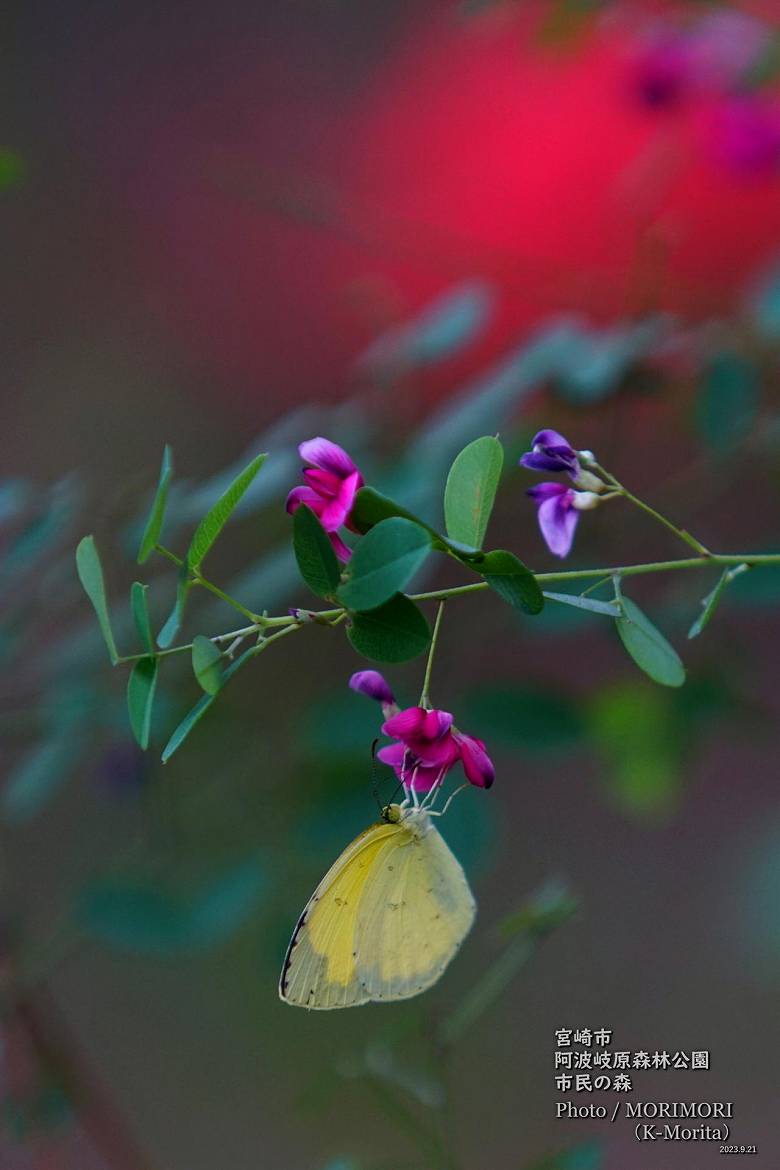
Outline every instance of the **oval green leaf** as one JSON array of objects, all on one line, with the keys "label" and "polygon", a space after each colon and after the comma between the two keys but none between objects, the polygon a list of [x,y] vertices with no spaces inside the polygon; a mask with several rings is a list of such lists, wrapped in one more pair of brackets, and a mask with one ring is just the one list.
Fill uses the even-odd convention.
[{"label": "oval green leaf", "polygon": [[193,672],[199,684],[206,693],[212,695],[216,694],[222,684],[222,660],[223,656],[217,645],[208,638],[202,635],[198,635],[193,639],[192,650],[192,662]]},{"label": "oval green leaf", "polygon": [[79,579],[93,606],[106,644],[111,662],[115,665],[119,658],[110,622],[102,567],[93,535],[88,535],[81,540],[76,551],[76,563]]},{"label": "oval green leaf", "polygon": [[357,531],[363,534],[382,521],[394,517],[400,517],[412,521],[427,531],[431,538],[433,547],[440,551],[446,550],[448,543],[444,537],[418,517],[390,498],[370,487],[363,487],[357,493],[350,515],[350,519]]},{"label": "oval green leaf", "polygon": [[172,450],[167,444],[164,449],[158,485],[140,544],[137,556],[137,563],[141,564],[145,562],[159,540],[164,520],[169,488],[173,473]]},{"label": "oval green leaf", "polygon": [[234,510],[253,481],[266,459],[266,454],[260,454],[240,473],[210,510],[200,523],[193,536],[187,555],[187,560],[192,567],[199,567]]},{"label": "oval green leaf", "polygon": [[581,610],[615,618],[619,617],[621,612],[616,601],[606,602],[591,598],[578,595],[544,591],[544,598]]},{"label": "oval green leaf", "polygon": [[448,535],[452,540],[477,549],[482,547],[493,505],[503,465],[503,449],[499,441],[491,436],[485,436],[472,442],[461,451],[452,464],[445,487],[444,506],[446,529]]},{"label": "oval green leaf", "polygon": [[144,650],[153,653],[154,646],[147,600],[148,586],[138,582],[134,582],[131,588],[131,611],[136,630]]},{"label": "oval green leaf", "polygon": [[317,595],[324,598],[331,598],[335,595],[340,579],[339,563],[329,539],[316,515],[308,506],[302,505],[295,512],[293,518],[293,548],[300,575],[308,587]]},{"label": "oval green leaf", "polygon": [[[164,749],[161,758],[165,764],[177,750],[213,703],[219,691],[212,694],[204,694],[191,710],[185,716],[173,732]],[[242,654],[223,672],[221,690],[234,674],[241,668],[248,659],[256,655],[258,651],[257,646],[251,646]]]},{"label": "oval green leaf", "polygon": [[431,539],[427,531],[414,522],[401,518],[390,518],[379,523],[366,534],[356,548],[348,566],[349,578],[338,592],[338,597],[344,606],[352,610],[362,611],[375,609],[403,590],[431,551]]},{"label": "oval green leaf", "polygon": [[616,619],[616,627],[625,648],[637,665],[651,678],[659,684],[676,687],[681,686],[685,680],[685,668],[678,654],[662,634],[631,599],[624,596],[620,599],[621,616]]},{"label": "oval green leaf", "polygon": [[533,573],[511,552],[504,550],[494,550],[485,555],[478,568],[491,588],[512,606],[529,615],[539,614],[544,607],[544,596]]},{"label": "oval green leaf", "polygon": [[151,723],[158,669],[158,659],[149,655],[136,662],[128,679],[127,694],[128,711],[132,730],[138,744],[144,750],[148,749],[151,729]]},{"label": "oval green leaf", "polygon": [[737,576],[748,569],[748,565],[740,565],[733,569],[728,568],[724,570],[715,587],[702,601],[703,610],[699,617],[693,622],[688,632],[688,638],[692,639],[699,636],[711,619],[720,602],[723,593],[727,585]]},{"label": "oval green leaf", "polygon": [[663,820],[674,811],[679,800],[684,778],[683,764],[692,725],[681,709],[678,699],[638,679],[610,686],[594,695],[587,708],[587,725],[589,737],[606,764],[603,781],[612,800],[626,813],[639,820]]},{"label": "oval green leaf", "polygon": [[382,606],[367,613],[356,613],[347,632],[350,642],[357,651],[370,660],[384,662],[402,662],[416,657],[424,652],[430,643],[431,631],[425,616],[411,600],[402,594],[398,594]]}]

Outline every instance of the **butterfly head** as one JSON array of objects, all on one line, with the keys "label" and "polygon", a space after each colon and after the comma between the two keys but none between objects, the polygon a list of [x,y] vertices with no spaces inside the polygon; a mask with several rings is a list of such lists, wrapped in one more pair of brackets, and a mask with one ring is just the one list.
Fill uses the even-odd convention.
[{"label": "butterfly head", "polygon": [[393,803],[385,806],[382,810],[382,817],[384,821],[393,824],[397,824],[403,819],[404,811],[399,804]]}]

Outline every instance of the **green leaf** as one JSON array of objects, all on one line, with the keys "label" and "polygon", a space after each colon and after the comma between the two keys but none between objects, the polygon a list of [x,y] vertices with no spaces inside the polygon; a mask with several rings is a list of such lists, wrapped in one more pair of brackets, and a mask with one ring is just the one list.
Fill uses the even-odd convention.
[{"label": "green leaf", "polygon": [[193,584],[189,574],[189,566],[186,558],[179,567],[178,574],[176,597],[172,610],[157,638],[157,643],[160,648],[166,649],[170,647],[180,628],[183,618],[184,610],[188,596]]},{"label": "green leaf", "polygon": [[102,567],[94,538],[91,534],[81,540],[76,551],[76,563],[79,579],[93,606],[107,647],[112,664],[116,664],[119,658],[110,622]]},{"label": "green leaf", "polygon": [[463,726],[480,728],[480,734],[489,742],[520,748],[525,752],[538,753],[569,751],[582,741],[584,734],[583,720],[577,703],[566,696],[538,686],[483,685],[468,693],[461,702]]},{"label": "green leaf", "polygon": [[151,955],[168,955],[190,952],[217,944],[235,932],[255,911],[266,882],[264,870],[255,858],[244,861],[190,891],[180,891],[160,886],[159,879],[115,877],[98,881],[83,892],[77,903],[77,917],[82,927],[105,943],[122,950]]},{"label": "green leaf", "polygon": [[485,436],[472,442],[461,451],[452,464],[445,487],[444,508],[447,535],[453,540],[478,549],[482,546],[493,505],[503,465],[503,450],[498,440],[490,436]]},{"label": "green leaf", "polygon": [[621,615],[616,622],[618,633],[628,653],[640,668],[657,683],[668,686],[681,686],[685,680],[685,668],[677,653],[661,633],[632,600],[624,596],[620,599]]},{"label": "green leaf", "polygon": [[737,353],[723,352],[714,357],[707,370],[696,403],[696,418],[698,429],[705,443],[718,454],[732,448],[742,440],[752,427],[759,404],[759,377],[755,366]]},{"label": "green leaf", "polygon": [[544,591],[543,595],[546,599],[570,606],[577,609],[615,618],[619,617],[621,612],[615,601],[605,602],[590,598],[577,595]]},{"label": "green leaf", "polygon": [[[219,691],[212,694],[204,694],[175,729],[164,749],[161,757],[163,764],[167,762],[178,749],[215,700]],[[246,661],[257,653],[257,646],[251,646],[238,657],[223,673],[220,692],[235,673],[244,665]]]},{"label": "green leaf", "polygon": [[580,906],[578,900],[563,882],[552,879],[536,891],[520,909],[502,919],[498,925],[498,931],[502,938],[509,939],[519,934],[529,935],[536,938],[542,938],[551,933],[574,915]]},{"label": "green leaf", "polygon": [[222,686],[222,662],[223,656],[218,646],[208,638],[202,635],[198,635],[193,639],[192,652],[192,665],[195,676],[202,689],[208,694],[215,695]]},{"label": "green leaf", "polygon": [[429,534],[415,522],[402,518],[389,518],[374,526],[362,539],[355,550],[348,566],[349,578],[337,593],[342,604],[352,610],[373,610],[402,591],[431,551],[431,540]]},{"label": "green leaf", "polygon": [[431,536],[433,547],[443,552],[447,546],[446,539],[418,517],[390,498],[370,487],[363,487],[357,492],[350,516],[351,521],[359,532],[364,534],[380,522],[389,518],[398,517],[410,520],[426,530]]},{"label": "green leaf", "polygon": [[331,598],[335,595],[340,579],[339,563],[329,539],[316,515],[308,506],[302,505],[295,512],[293,518],[293,546],[296,560],[301,577],[311,590],[320,597]]},{"label": "green leaf", "polygon": [[243,496],[252,483],[267,457],[266,454],[260,454],[240,473],[203,519],[194,533],[187,555],[188,562],[194,568],[199,567],[219,535],[222,529]]},{"label": "green leaf", "polygon": [[131,610],[135,627],[142,645],[143,649],[151,653],[154,651],[154,646],[147,601],[148,586],[138,582],[134,582],[131,588]]},{"label": "green leaf", "polygon": [[158,659],[150,656],[136,661],[128,680],[127,693],[127,703],[132,731],[140,747],[146,751],[149,744],[153,706],[158,674]]},{"label": "green leaf", "polygon": [[162,753],[161,758],[163,764],[167,763],[170,758],[178,749],[215,700],[217,694],[204,694],[176,728],[170,737]]},{"label": "green leaf", "polygon": [[534,615],[540,613],[544,605],[544,596],[533,573],[512,553],[505,550],[495,550],[486,554],[479,565],[479,571],[484,576],[490,587],[512,606],[527,614]]},{"label": "green leaf", "polygon": [[622,811],[639,820],[665,820],[678,805],[683,775],[683,762],[690,722],[682,711],[678,698],[641,680],[611,685],[597,694],[589,703],[587,723],[589,737],[607,765],[603,772],[603,780],[611,799]]},{"label": "green leaf", "polygon": [[355,614],[347,632],[350,642],[359,653],[372,660],[383,662],[402,662],[416,657],[424,652],[430,643],[431,633],[428,622],[417,606],[403,594],[398,594],[382,606],[369,612]]},{"label": "green leaf", "polygon": [[388,497],[369,487],[363,487],[357,493],[351,514],[351,521],[359,532],[364,534],[380,522],[389,518],[400,517],[411,521],[426,531],[431,539],[431,547],[437,551],[451,551],[462,561],[467,564],[480,560],[482,556],[481,551],[472,545],[449,539],[417,516]]},{"label": "green leaf", "polygon": [[738,574],[747,570],[748,565],[742,565],[732,569],[725,568],[714,589],[702,600],[703,611],[691,626],[688,632],[688,638],[691,639],[699,636],[711,619],[720,602],[723,593],[726,587]]},{"label": "green leaf", "polygon": [[49,490],[44,506],[12,536],[4,546],[0,566],[0,587],[8,588],[15,578],[28,573],[37,564],[41,564],[45,557],[51,556],[69,532],[75,518],[81,508],[81,488],[75,476],[68,476],[53,484]]},{"label": "green leaf", "polygon": [[546,1157],[530,1166],[525,1166],[522,1170],[600,1170],[603,1165],[603,1153],[602,1146],[596,1142],[588,1142],[559,1152],[549,1157]]},{"label": "green leaf", "polygon": [[172,449],[166,444],[164,449],[158,485],[137,555],[137,563],[141,564],[146,561],[159,540],[164,520],[169,488],[173,472]]},{"label": "green leaf", "polygon": [[0,804],[4,821],[11,824],[19,824],[27,822],[41,809],[68,777],[69,771],[78,754],[80,739],[70,730],[38,744],[25,755],[12,771],[4,787]]},{"label": "green leaf", "polygon": [[27,172],[25,160],[19,153],[9,148],[0,148],[0,190],[8,189],[20,184],[25,180]]}]

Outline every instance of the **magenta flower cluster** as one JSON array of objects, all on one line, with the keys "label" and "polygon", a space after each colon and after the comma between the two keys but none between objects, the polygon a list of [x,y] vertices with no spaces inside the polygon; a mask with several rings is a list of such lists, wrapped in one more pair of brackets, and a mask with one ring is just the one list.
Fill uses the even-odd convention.
[{"label": "magenta flower cluster", "polygon": [[366,670],[352,675],[349,684],[352,689],[381,703],[385,720],[381,727],[382,733],[397,741],[380,749],[377,757],[393,768],[400,782],[410,791],[426,793],[441,785],[454,766],[460,762],[468,782],[480,788],[490,788],[496,773],[483,741],[455,728],[452,714],[443,710],[415,706],[400,710],[388,683],[378,671]]},{"label": "magenta flower cluster", "polygon": [[313,466],[303,468],[305,484],[292,489],[287,497],[286,506],[288,513],[293,513],[302,505],[306,505],[317,515],[339,559],[343,562],[349,561],[352,552],[337,533],[342,526],[355,531],[351,524],[350,516],[357,492],[364,484],[363,477],[351,458],[340,446],[325,438],[317,437],[300,444],[298,450],[302,459]]},{"label": "magenta flower cluster", "polygon": [[638,44],[631,67],[632,88],[640,103],[653,110],[695,109],[707,152],[717,163],[733,172],[758,175],[780,169],[780,103],[772,93],[759,91],[752,79],[772,53],[772,31],[766,23],[751,15],[723,7],[689,20],[659,22]]}]

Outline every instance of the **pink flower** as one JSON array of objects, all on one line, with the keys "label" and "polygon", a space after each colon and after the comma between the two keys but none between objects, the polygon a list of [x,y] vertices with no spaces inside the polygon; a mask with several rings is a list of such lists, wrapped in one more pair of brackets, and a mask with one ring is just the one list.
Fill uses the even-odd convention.
[{"label": "pink flower", "polygon": [[317,437],[299,444],[300,457],[313,466],[302,469],[307,484],[292,489],[287,498],[286,509],[291,514],[302,505],[308,506],[318,517],[339,559],[345,562],[351,557],[351,551],[338,535],[337,530],[343,526],[350,527],[350,515],[357,492],[364,483],[362,475],[350,457],[340,446],[322,437]]},{"label": "pink flower", "polygon": [[355,690],[381,702],[385,719],[381,731],[397,741],[380,749],[377,757],[393,768],[404,786],[417,792],[428,792],[441,784],[451,769],[460,761],[468,782],[479,787],[488,788],[494,783],[495,771],[483,741],[459,731],[453,724],[453,717],[449,712],[417,706],[398,710],[391,690],[383,676],[375,671],[362,671],[352,676],[349,685]]},{"label": "pink flower", "polygon": [[485,742],[455,730],[453,736],[459,748],[461,761],[467,780],[473,785],[486,788],[491,786],[495,777],[495,769],[487,752]]}]

